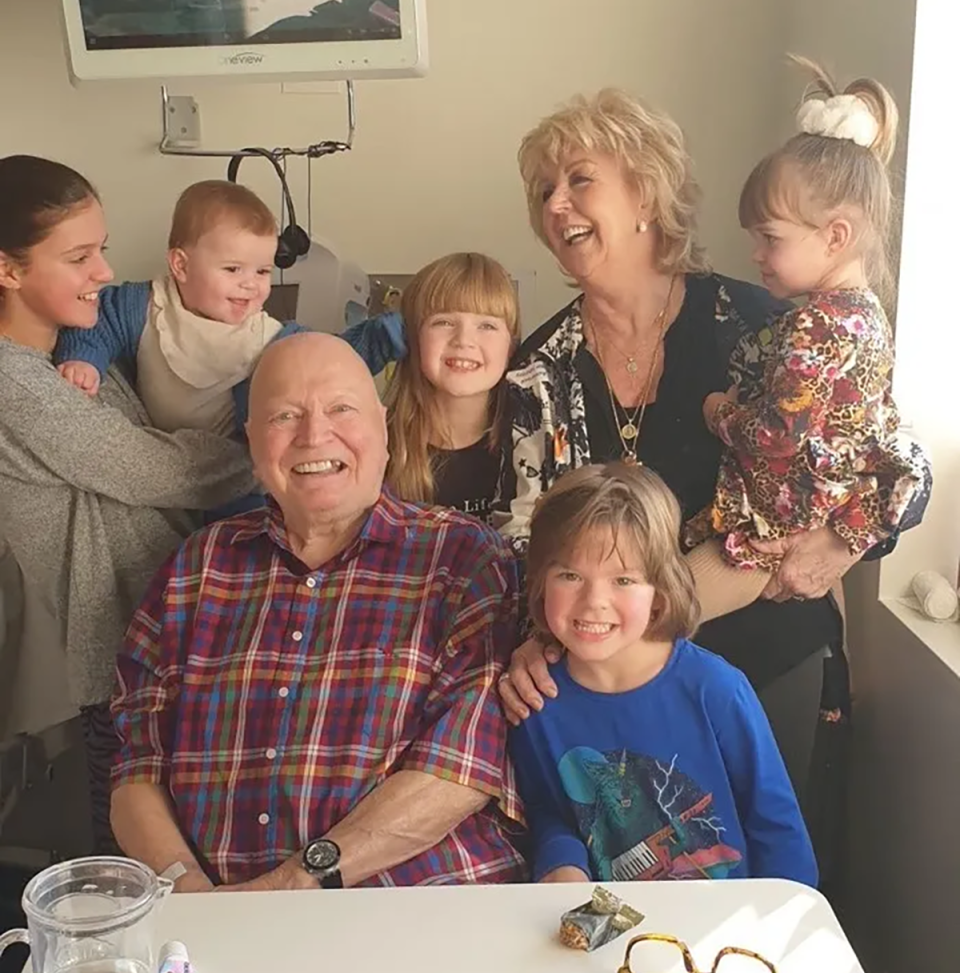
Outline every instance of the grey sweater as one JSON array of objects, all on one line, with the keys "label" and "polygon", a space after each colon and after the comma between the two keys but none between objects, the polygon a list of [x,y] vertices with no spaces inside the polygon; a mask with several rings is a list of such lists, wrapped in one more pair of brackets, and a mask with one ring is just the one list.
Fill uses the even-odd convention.
[{"label": "grey sweater", "polygon": [[0,337],[0,537],[6,540],[20,568],[24,586],[31,586],[58,620],[71,694],[77,706],[106,702],[112,693],[115,677],[114,660],[126,627],[154,572],[197,524],[187,510],[204,510],[243,496],[255,487],[246,450],[241,444],[205,432],[186,430],[170,434],[147,428],[148,415],[128,384],[112,369],[93,400],[60,378],[47,355]]}]

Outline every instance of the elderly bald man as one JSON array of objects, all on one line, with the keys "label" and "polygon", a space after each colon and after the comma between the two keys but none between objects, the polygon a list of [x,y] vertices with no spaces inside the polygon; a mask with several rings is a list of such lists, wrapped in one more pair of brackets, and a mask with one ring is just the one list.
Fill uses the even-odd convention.
[{"label": "elderly bald man", "polygon": [[494,684],[517,637],[517,581],[512,557],[496,532],[455,512],[400,502],[382,486],[388,451],[384,410],[364,362],[338,337],[305,332],[269,346],[253,376],[247,430],[255,469],[269,496],[267,507],[213,524],[190,537],[157,576],[128,630],[118,661],[119,694],[112,705],[122,745],[114,773],[111,823],[125,853],[174,876],[178,891],[303,888],[522,880],[525,867],[510,838],[519,830],[518,804],[505,758],[505,727]]}]

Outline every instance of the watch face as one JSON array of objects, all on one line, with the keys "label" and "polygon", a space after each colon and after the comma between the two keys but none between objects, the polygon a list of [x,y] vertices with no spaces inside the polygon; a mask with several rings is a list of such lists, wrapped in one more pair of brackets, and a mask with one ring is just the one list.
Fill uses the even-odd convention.
[{"label": "watch face", "polygon": [[336,844],[330,840],[321,839],[311,842],[304,851],[304,861],[310,870],[321,872],[335,867],[339,863],[340,851]]}]

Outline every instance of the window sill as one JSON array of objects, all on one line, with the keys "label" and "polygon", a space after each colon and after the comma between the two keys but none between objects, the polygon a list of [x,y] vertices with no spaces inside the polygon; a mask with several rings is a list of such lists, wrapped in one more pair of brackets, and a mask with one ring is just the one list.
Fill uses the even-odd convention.
[{"label": "window sill", "polygon": [[937,622],[927,618],[914,609],[893,598],[882,598],[880,603],[893,617],[901,625],[928,648],[956,677],[960,678],[960,621]]}]

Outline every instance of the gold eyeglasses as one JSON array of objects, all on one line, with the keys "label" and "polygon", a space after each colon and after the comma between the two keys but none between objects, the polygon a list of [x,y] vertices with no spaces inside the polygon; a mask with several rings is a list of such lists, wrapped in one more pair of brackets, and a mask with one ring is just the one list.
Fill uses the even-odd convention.
[{"label": "gold eyeglasses", "polygon": [[[709,973],[739,973],[749,967],[750,973],[755,970],[760,973],[760,965],[770,973],[777,973],[775,966],[757,953],[740,947],[725,947],[718,952]],[[691,953],[687,944],[673,936],[665,934],[648,933],[639,935],[631,939],[627,945],[623,963],[617,973],[632,973],[630,964],[631,952],[636,945],[643,943],[662,943],[667,944],[679,950],[683,956],[684,969],[689,973],[702,973],[695,964]],[[739,960],[724,964],[724,958],[738,956]],[[650,973],[660,973],[651,969]]]}]

